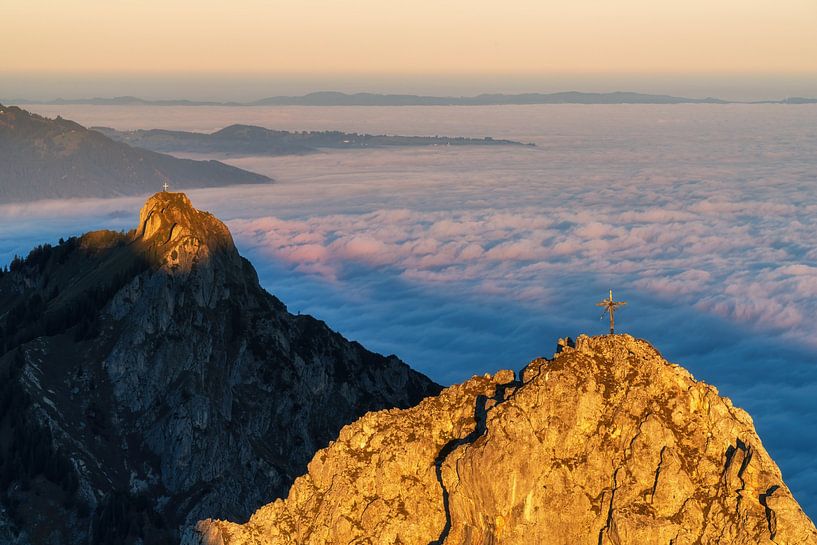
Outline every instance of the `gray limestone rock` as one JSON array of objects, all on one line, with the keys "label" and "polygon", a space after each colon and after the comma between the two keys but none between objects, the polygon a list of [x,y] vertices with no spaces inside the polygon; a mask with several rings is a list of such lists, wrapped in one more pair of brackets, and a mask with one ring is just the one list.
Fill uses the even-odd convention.
[{"label": "gray limestone rock", "polygon": [[27,532],[30,544],[164,543],[178,540],[178,529],[206,517],[245,519],[268,500],[284,495],[316,451],[335,439],[340,428],[371,410],[412,406],[441,388],[394,357],[382,357],[346,339],[311,316],[289,314],[283,304],[261,288],[251,265],[238,254],[226,226],[210,214],[196,210],[184,194],[162,192],[150,198],[142,210],[138,227],[130,233],[95,232],[36,253],[0,280],[0,323],[12,323],[3,333],[0,369],[6,374],[10,403],[0,405],[0,431],[16,426],[38,439],[33,446],[0,441],[0,453],[20,462],[9,462],[2,500],[10,520]]}]

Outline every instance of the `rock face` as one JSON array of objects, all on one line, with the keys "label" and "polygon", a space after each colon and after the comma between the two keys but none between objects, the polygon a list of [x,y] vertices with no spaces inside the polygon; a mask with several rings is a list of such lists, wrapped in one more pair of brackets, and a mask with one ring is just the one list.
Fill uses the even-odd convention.
[{"label": "rock face", "polygon": [[145,194],[168,180],[177,188],[211,187],[238,184],[269,183],[269,177],[247,171],[216,161],[197,161],[178,158],[128,145],[71,121],[60,118],[48,119],[16,107],[8,107],[0,105],[0,203],[28,201],[50,198],[105,197]]},{"label": "rock face", "polygon": [[36,249],[0,278],[0,542],[27,544],[125,544],[178,543],[179,529],[207,517],[245,519],[268,499],[283,496],[315,452],[336,437],[341,427],[371,410],[411,406],[441,389],[393,356],[383,357],[345,339],[314,318],[289,314],[283,304],[260,287],[253,267],[237,253],[227,227],[212,215],[194,209],[184,194],[159,192],[146,202],[136,229],[127,234],[102,231]]},{"label": "rock face", "polygon": [[287,496],[258,510],[245,525],[205,519],[186,535],[185,543],[214,545],[399,544],[405,545],[474,544],[622,545],[627,544],[817,544],[816,528],[796,503],[754,430],[750,416],[719,395],[714,387],[696,381],[686,370],[665,361],[650,344],[625,335],[578,338],[575,348],[565,345],[553,359],[533,360],[515,381],[511,370],[472,379],[408,409],[370,413],[342,430],[338,439],[313,457],[306,474],[298,478]]}]

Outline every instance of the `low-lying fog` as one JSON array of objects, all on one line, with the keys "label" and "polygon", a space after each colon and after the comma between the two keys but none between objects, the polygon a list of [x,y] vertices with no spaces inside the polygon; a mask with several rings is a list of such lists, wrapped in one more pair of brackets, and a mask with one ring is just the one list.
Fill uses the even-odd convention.
[{"label": "low-lying fog", "polygon": [[[295,157],[226,159],[230,163],[275,177],[275,185],[191,191],[193,203],[227,220],[241,251],[255,263],[263,285],[296,311],[314,314],[345,334],[380,352],[394,353],[443,384],[502,368],[520,369],[534,356],[552,354],[557,336],[606,333],[606,324],[595,304],[612,288],[616,297],[630,302],[618,316],[619,330],[651,341],[668,359],[679,362],[750,412],[765,443],[797,498],[812,517],[817,516],[817,424],[817,242],[817,106],[749,105],[600,106],[547,105],[497,107],[299,108],[31,106],[32,111],[120,129],[156,127],[208,131],[238,122],[292,130],[333,129],[364,132],[508,138],[536,142],[537,148],[424,148],[335,152]],[[0,263],[38,243],[99,227],[131,228],[143,198],[0,206]]]}]

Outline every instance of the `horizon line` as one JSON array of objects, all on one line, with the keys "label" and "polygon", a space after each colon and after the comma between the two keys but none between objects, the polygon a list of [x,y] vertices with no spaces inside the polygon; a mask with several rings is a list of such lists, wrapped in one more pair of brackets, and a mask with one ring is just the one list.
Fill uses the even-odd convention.
[{"label": "horizon line", "polygon": [[[59,97],[44,99],[32,99],[24,97],[1,97],[0,102],[8,106],[16,104],[29,105],[90,105],[201,106],[248,106],[281,105],[322,106],[343,105],[352,106],[381,105],[386,106],[409,105],[526,105],[570,103],[577,104],[666,104],[689,103],[720,104],[792,104],[817,103],[817,96],[791,95],[774,99],[746,100],[722,99],[714,96],[694,97],[669,94],[619,90],[609,91],[579,91],[574,89],[551,92],[532,91],[528,92],[486,92],[474,94],[429,94],[361,91],[351,92],[325,89],[299,94],[268,95],[249,100],[202,100],[182,98],[143,98],[137,95],[121,94],[110,96],[83,96],[72,98]],[[400,104],[365,104],[352,102],[346,103],[309,103],[310,98],[337,99],[403,99],[408,102]],[[564,98],[563,102],[536,102],[537,97],[542,100]],[[618,97],[623,101],[592,102],[592,99],[612,99]],[[570,101],[570,96],[589,99],[586,101]],[[527,97],[530,102],[512,102]],[[441,103],[423,103],[419,101],[432,102],[437,100]],[[272,104],[263,104],[269,101],[277,101]],[[651,102],[650,99],[664,99]],[[635,100],[626,101],[627,97]]]}]

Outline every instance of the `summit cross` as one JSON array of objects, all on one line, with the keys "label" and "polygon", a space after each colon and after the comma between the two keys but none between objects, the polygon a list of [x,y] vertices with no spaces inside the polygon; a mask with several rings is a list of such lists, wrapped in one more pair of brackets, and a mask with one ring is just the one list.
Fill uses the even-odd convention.
[{"label": "summit cross", "polygon": [[162,187],[163,187],[164,192],[168,192],[167,191],[169,187],[169,184],[165,181]]},{"label": "summit cross", "polygon": [[602,300],[602,301],[596,304],[596,306],[605,307],[605,309],[601,317],[603,319],[605,314],[609,313],[610,325],[610,335],[614,334],[614,312],[618,307],[628,304],[623,301],[614,301],[613,299],[612,290],[610,290],[609,295],[609,299]]}]

